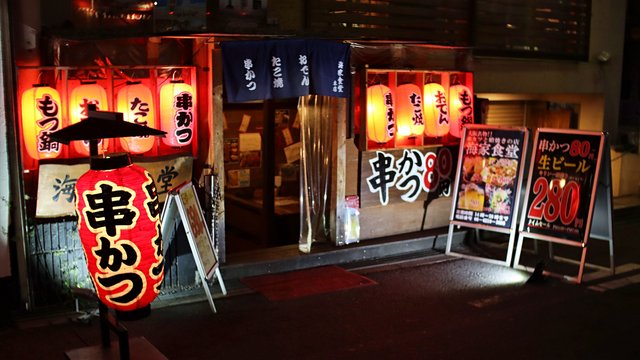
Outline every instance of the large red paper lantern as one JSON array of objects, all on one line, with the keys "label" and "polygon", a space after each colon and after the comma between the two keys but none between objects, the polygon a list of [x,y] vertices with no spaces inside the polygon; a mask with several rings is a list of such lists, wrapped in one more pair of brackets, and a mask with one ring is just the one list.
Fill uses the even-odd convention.
[{"label": "large red paper lantern", "polygon": [[60,96],[57,90],[48,86],[37,84],[22,94],[21,101],[21,113],[22,135],[27,152],[30,157],[37,160],[42,159],[56,158],[60,155],[61,149],[61,144],[50,139],[49,134],[58,130],[63,127],[62,121]]},{"label": "large red paper lantern", "polygon": [[128,154],[116,154],[108,157],[92,157],[90,170],[78,178],[76,185],[76,210],[78,217],[78,228],[89,271],[98,297],[107,306],[114,309],[127,312],[146,309],[159,293],[164,273],[164,264],[159,216],[157,191],[151,175],[143,168],[131,163]]},{"label": "large red paper lantern", "polygon": [[408,137],[415,137],[423,134],[425,125],[424,120],[422,104],[422,91],[417,85],[408,83],[398,86],[396,91],[397,111],[397,127],[398,135]]},{"label": "large red paper lantern", "polygon": [[462,134],[462,129],[464,125],[473,123],[473,94],[469,87],[459,84],[450,87],[449,91],[450,111],[450,118],[451,122],[450,127],[450,131],[451,135],[460,138]]},{"label": "large red paper lantern", "polygon": [[380,143],[385,143],[392,139],[395,135],[395,123],[396,119],[394,105],[394,95],[388,87],[381,84],[368,87],[367,92],[367,133],[368,139]]},{"label": "large red paper lantern", "polygon": [[[150,89],[139,82],[135,83],[129,83],[119,90],[117,94],[117,107],[116,111],[123,113],[123,119],[129,122],[154,128],[156,127],[155,112],[155,108],[153,100],[153,95]],[[121,145],[127,151],[134,154],[142,154],[152,149],[155,142],[155,138],[150,136],[134,137],[120,138]]]},{"label": "large red paper lantern", "polygon": [[429,137],[441,137],[446,135],[450,132],[449,113],[446,92],[443,87],[443,86],[437,83],[428,83],[424,85],[424,111],[426,127],[425,128],[425,134]]},{"label": "large red paper lantern", "polygon": [[191,85],[185,83],[181,80],[172,80],[170,83],[163,85],[160,92],[160,105],[161,129],[167,133],[162,140],[167,146],[178,147],[185,146],[191,144],[194,133],[194,125],[196,121],[196,113],[195,109],[196,101],[193,89]]},{"label": "large red paper lantern", "polygon": [[[75,87],[71,92],[69,99],[69,121],[71,125],[80,122],[88,117],[88,105],[95,104],[97,111],[108,111],[108,100],[106,90],[100,85],[95,83],[87,82]],[[89,141],[74,141],[73,144],[75,151],[84,156],[90,156]],[[99,153],[103,153],[109,146],[109,139],[102,139],[98,145]]]}]

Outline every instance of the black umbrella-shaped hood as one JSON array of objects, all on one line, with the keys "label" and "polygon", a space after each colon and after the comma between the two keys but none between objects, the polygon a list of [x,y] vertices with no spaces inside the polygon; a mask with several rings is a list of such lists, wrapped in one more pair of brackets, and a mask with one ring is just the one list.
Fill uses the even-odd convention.
[{"label": "black umbrella-shaped hood", "polygon": [[70,141],[83,140],[96,140],[110,138],[141,136],[164,136],[166,132],[153,128],[129,122],[123,120],[123,114],[118,112],[88,110],[88,118],[77,123],[66,127],[50,134],[50,138],[55,141],[68,145]]}]

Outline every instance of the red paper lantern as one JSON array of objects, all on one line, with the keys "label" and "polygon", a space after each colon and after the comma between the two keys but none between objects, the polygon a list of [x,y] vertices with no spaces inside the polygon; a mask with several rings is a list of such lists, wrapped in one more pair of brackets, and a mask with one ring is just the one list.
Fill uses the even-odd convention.
[{"label": "red paper lantern", "polygon": [[462,134],[462,129],[465,124],[473,124],[473,94],[469,87],[459,84],[450,87],[449,91],[450,109],[450,118],[451,122],[450,127],[450,131],[451,135],[460,138]]},{"label": "red paper lantern", "polygon": [[420,136],[423,134],[425,125],[422,104],[422,93],[420,88],[414,84],[404,84],[397,87],[396,97],[397,103],[397,123],[398,135],[408,137]]},{"label": "red paper lantern", "polygon": [[57,90],[48,86],[37,84],[22,94],[21,101],[21,113],[22,135],[28,155],[35,160],[42,159],[55,158],[59,156],[61,151],[61,144],[50,139],[49,134],[62,128],[61,106],[60,96]]},{"label": "red paper lantern", "polygon": [[194,133],[194,124],[196,121],[196,113],[195,109],[196,101],[192,87],[181,80],[172,80],[170,83],[163,85],[160,92],[160,105],[161,129],[167,133],[163,140],[166,145],[174,147],[178,147],[190,145],[192,141]]},{"label": "red paper lantern", "polygon": [[367,133],[368,139],[380,143],[386,143],[394,137],[395,133],[395,123],[394,96],[390,89],[385,85],[379,84],[368,87],[367,92]]},{"label": "red paper lantern", "polygon": [[[146,86],[138,82],[136,83],[129,83],[119,90],[117,94],[117,111],[123,113],[124,120],[130,122],[154,128],[156,127],[155,112],[152,91]],[[134,154],[141,154],[151,150],[155,142],[155,138],[148,136],[135,137],[120,138],[121,145],[127,151]]]},{"label": "red paper lantern", "polygon": [[449,114],[446,93],[442,85],[435,83],[428,83],[424,85],[424,110],[426,127],[425,125],[425,135],[432,137],[441,137],[446,135],[450,132]]},{"label": "red paper lantern", "polygon": [[[101,86],[95,83],[84,83],[72,89],[69,100],[69,121],[71,125],[80,122],[88,117],[88,104],[95,104],[97,111],[108,111],[108,100],[106,90]],[[84,156],[90,156],[89,141],[74,141],[73,144],[75,151]],[[104,139],[99,142],[99,153],[103,153],[109,147],[109,139]]]},{"label": "red paper lantern", "polygon": [[157,191],[151,175],[144,169],[130,162],[129,154],[117,154],[107,157],[92,157],[90,170],[78,178],[76,185],[76,210],[78,217],[78,229],[86,258],[89,272],[99,298],[107,307],[122,311],[130,311],[146,309],[159,293],[164,273],[164,264],[159,216]]}]

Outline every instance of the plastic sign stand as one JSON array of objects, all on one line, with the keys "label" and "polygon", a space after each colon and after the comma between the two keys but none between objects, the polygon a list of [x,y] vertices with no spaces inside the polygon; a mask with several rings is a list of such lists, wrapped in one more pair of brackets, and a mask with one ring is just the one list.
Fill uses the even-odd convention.
[{"label": "plastic sign stand", "polygon": [[[528,130],[523,127],[502,127],[482,125],[465,125],[461,139],[457,169],[445,254],[455,256],[473,259],[505,266],[511,266],[512,257],[515,241],[517,212],[519,207],[521,185],[528,140]],[[510,235],[505,260],[489,258],[452,251],[453,230],[456,226],[470,228],[496,232]]]},{"label": "plastic sign stand", "polygon": [[[188,182],[170,190],[165,202],[161,217],[163,234],[168,234],[170,229],[177,225],[179,220],[182,222],[203,286],[211,308],[214,313],[217,312],[209,286],[208,279],[213,282],[217,278],[223,294],[227,295],[226,288],[220,272],[218,259],[212,238],[206,225],[202,210],[193,184]],[[165,250],[169,247],[167,243]]]},{"label": "plastic sign stand", "polygon": [[[520,229],[514,262],[515,268],[533,271],[534,269],[520,264],[523,242],[525,238],[549,242],[549,255],[552,260],[579,264],[578,276],[572,276],[546,271],[544,273],[581,284],[585,267],[604,268],[586,262],[587,244],[590,238],[609,241],[609,272],[614,273],[611,178],[609,147],[605,134],[601,132],[541,128],[536,131],[531,159],[525,202],[521,216]],[[553,251],[553,243],[581,248],[580,261],[554,256]]]}]

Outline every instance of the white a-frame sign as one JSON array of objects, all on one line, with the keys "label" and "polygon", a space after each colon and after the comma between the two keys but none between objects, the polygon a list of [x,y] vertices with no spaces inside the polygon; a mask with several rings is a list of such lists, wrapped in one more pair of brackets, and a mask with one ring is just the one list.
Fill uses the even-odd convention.
[{"label": "white a-frame sign", "polygon": [[[194,185],[190,181],[170,190],[165,202],[161,217],[163,234],[168,234],[170,229],[179,224],[178,221],[182,222],[199,274],[210,305],[213,312],[217,312],[213,300],[208,281],[209,279],[213,282],[217,276],[223,294],[226,296],[227,292],[220,272],[218,260],[213,241],[205,222],[202,210],[197,197]],[[168,248],[168,243],[164,248]]]}]

